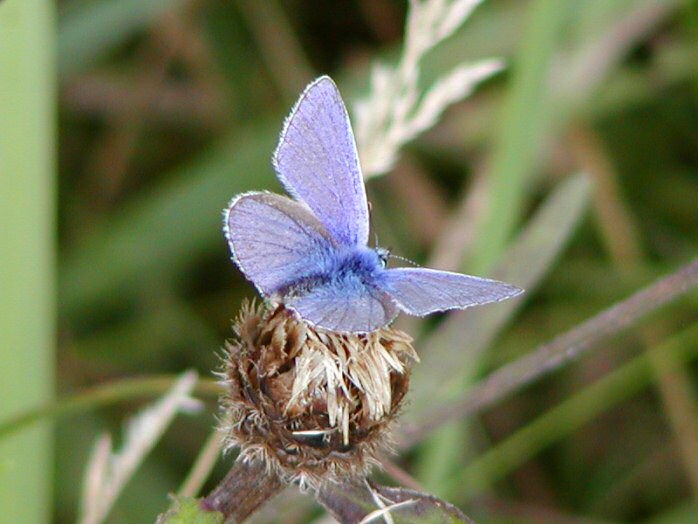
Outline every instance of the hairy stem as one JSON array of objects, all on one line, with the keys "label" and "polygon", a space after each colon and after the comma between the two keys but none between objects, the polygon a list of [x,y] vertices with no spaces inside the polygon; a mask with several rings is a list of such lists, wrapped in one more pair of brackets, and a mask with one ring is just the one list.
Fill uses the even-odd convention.
[{"label": "hairy stem", "polygon": [[464,417],[494,404],[520,388],[578,358],[603,340],[632,326],[645,316],[686,293],[698,285],[698,258],[689,263],[670,275],[659,280],[623,301],[616,304],[525,356],[497,370],[471,389],[465,398],[446,404],[426,417],[418,424],[405,428],[400,444],[405,448],[413,445],[434,429],[449,421]]},{"label": "hairy stem", "polygon": [[237,461],[233,467],[217,487],[206,497],[200,501],[200,506],[206,511],[216,511],[224,515],[226,524],[241,523],[266,502],[279,493],[286,486],[277,476],[266,471],[264,464],[257,462],[251,462]]}]

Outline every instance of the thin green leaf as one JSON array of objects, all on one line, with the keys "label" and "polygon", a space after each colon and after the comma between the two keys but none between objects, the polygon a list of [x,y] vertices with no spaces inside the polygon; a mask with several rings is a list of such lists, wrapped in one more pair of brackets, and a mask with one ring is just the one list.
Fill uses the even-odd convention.
[{"label": "thin green leaf", "polygon": [[248,130],[243,140],[228,139],[171,175],[160,187],[141,195],[120,211],[118,215],[95,227],[95,233],[65,257],[61,266],[59,295],[64,312],[70,315],[88,310],[104,299],[114,300],[136,292],[153,274],[170,275],[180,271],[205,248],[219,243],[221,256],[228,257],[222,234],[221,212],[230,198],[240,192],[251,189],[269,187],[274,183],[270,157],[278,126],[263,125],[255,129]]},{"label": "thin green leaf", "polygon": [[[155,396],[161,394],[171,387],[177,377],[172,376],[155,376],[151,375],[146,378],[123,379],[90,388],[83,392],[46,404],[22,412],[0,421],[0,440],[4,439],[11,435],[45,419],[53,420],[66,416],[73,415],[126,400]],[[219,384],[212,379],[201,379],[196,390],[197,394],[213,397],[219,396],[221,392]]]},{"label": "thin green leaf", "polygon": [[694,325],[656,347],[635,358],[556,406],[507,438],[480,456],[465,469],[462,479],[465,484],[464,491],[469,496],[474,496],[493,483],[510,473],[537,453],[573,432],[597,416],[609,410],[624,400],[636,394],[649,385],[656,379],[651,362],[651,352],[662,354],[675,363],[686,363],[698,357],[698,323]]},{"label": "thin green leaf", "polygon": [[[537,0],[530,8],[531,14],[516,61],[512,67],[513,75],[511,88],[505,103],[499,134],[496,139],[488,177],[490,184],[487,212],[478,228],[470,269],[476,274],[487,274],[502,253],[518,221],[534,171],[542,159],[541,146],[546,142],[546,138],[596,92],[599,85],[620,62],[628,50],[674,11],[679,5],[678,1],[653,0],[612,2],[597,0],[580,4],[550,0]],[[576,15],[574,20],[585,24],[589,10],[593,10],[596,29],[593,34],[582,31],[574,53],[558,53],[560,30],[570,14]]]},{"label": "thin green leaf", "polygon": [[173,502],[173,508],[158,518],[157,524],[223,524],[224,520],[224,516],[220,513],[207,511],[201,508],[197,500],[189,497],[176,497]]},{"label": "thin green leaf", "polygon": [[[421,348],[421,365],[415,368],[411,387],[412,403],[405,415],[405,421],[415,421],[434,405],[451,398],[458,392],[465,379],[469,381],[474,378],[474,365],[499,331],[512,317],[520,307],[521,299],[515,299],[506,302],[451,314],[434,334],[418,344]],[[493,277],[521,286],[530,294],[547,273],[566,245],[583,215],[590,197],[590,187],[585,175],[577,175],[566,180],[548,197],[504,256],[502,264],[493,272]]]},{"label": "thin green leaf", "polygon": [[82,2],[67,10],[59,17],[58,50],[58,63],[59,75],[64,78],[77,74],[89,67],[115,47],[149,26],[166,12],[184,4],[186,0],[96,0],[89,2]]},{"label": "thin green leaf", "polygon": [[553,0],[535,0],[530,7],[519,53],[513,66],[513,77],[510,91],[506,99],[500,134],[496,139],[488,181],[489,192],[487,210],[476,237],[472,263],[473,271],[477,274],[487,274],[503,252],[519,219],[533,170],[539,159],[539,149],[546,131],[550,114],[548,101],[550,88],[548,80],[552,59],[556,51],[562,26],[568,12],[568,4]]},{"label": "thin green leaf", "polygon": [[[429,374],[429,378],[421,379],[416,373],[413,388],[416,409],[408,413],[408,423],[420,417],[435,404],[448,399],[471,383],[480,371],[485,352],[501,328],[515,313],[523,298],[452,314],[440,328],[426,341],[419,345],[424,348],[423,366],[417,367],[417,373]],[[550,197],[502,259],[502,265],[492,275],[503,281],[515,283],[530,293],[549,270],[563,249],[581,218],[590,194],[586,177],[580,175],[569,180]],[[420,479],[432,490],[442,496],[449,496],[449,492],[458,485],[444,485],[445,479],[451,477],[455,462],[453,456],[460,458],[465,438],[461,427],[451,426],[443,429],[430,440],[424,454],[422,470],[429,475],[419,474]],[[434,379],[434,368],[438,368],[437,379]]]}]

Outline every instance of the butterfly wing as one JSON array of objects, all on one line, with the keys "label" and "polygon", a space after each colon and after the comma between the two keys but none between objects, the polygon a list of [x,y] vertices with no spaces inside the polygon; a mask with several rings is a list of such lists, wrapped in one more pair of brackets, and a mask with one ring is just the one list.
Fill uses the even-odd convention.
[{"label": "butterfly wing", "polygon": [[377,288],[359,283],[347,286],[345,282],[341,284],[328,285],[316,288],[306,295],[290,299],[285,302],[287,306],[296,311],[305,319],[319,327],[334,331],[358,333],[369,332],[384,326],[393,320],[398,312],[397,307],[388,294]]},{"label": "butterfly wing", "polygon": [[469,307],[503,300],[520,294],[523,290],[515,286],[498,281],[456,273],[423,268],[397,268],[386,270],[382,279],[383,287],[397,303],[399,308],[412,315],[423,316],[434,312],[454,309],[464,309]]},{"label": "butterfly wing", "polygon": [[304,277],[321,271],[324,262],[336,248],[329,234],[321,223],[305,206],[286,197],[270,193],[254,192],[241,195],[234,199],[224,213],[224,228],[234,261],[248,279],[252,281],[262,294],[268,296],[276,293],[283,288]]},{"label": "butterfly wing", "polygon": [[357,150],[347,111],[336,85],[329,77],[323,76],[308,86],[293,109],[284,126],[273,160],[280,180],[290,195],[306,204],[340,245],[349,246],[366,245],[369,231],[368,210],[365,188],[360,169]]}]

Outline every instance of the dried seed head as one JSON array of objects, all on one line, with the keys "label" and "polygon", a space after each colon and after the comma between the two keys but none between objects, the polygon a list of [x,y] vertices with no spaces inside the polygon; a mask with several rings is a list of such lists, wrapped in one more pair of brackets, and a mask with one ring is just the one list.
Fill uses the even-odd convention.
[{"label": "dried seed head", "polygon": [[368,334],[337,333],[310,326],[282,306],[274,308],[245,304],[234,326],[239,339],[226,346],[225,365],[224,428],[228,448],[239,446],[242,460],[259,460],[285,480],[299,482],[302,487],[317,487],[322,481],[368,473],[370,466],[376,462],[376,454],[389,446],[389,427],[399,408],[408,387],[410,364],[418,359],[407,334],[391,328],[384,328]]}]

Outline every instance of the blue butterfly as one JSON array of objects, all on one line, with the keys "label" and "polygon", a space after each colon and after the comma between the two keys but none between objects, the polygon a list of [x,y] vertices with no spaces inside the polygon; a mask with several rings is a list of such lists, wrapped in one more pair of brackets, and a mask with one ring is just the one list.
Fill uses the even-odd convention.
[{"label": "blue butterfly", "polygon": [[335,83],[326,75],[311,83],[305,90],[287,118],[272,162],[282,184],[293,199],[268,192],[250,192],[235,196],[224,213],[224,229],[232,254],[232,259],[263,296],[282,303],[312,325],[334,331],[357,333],[371,332],[390,323],[400,310],[412,315],[423,316],[433,312],[457,309],[503,300],[518,295],[523,290],[501,282],[456,273],[424,268],[387,268],[388,253],[385,249],[368,247],[369,211],[355,141],[347,111]]}]

